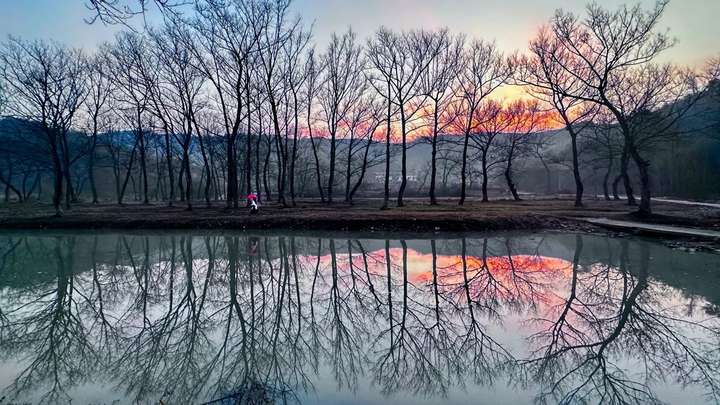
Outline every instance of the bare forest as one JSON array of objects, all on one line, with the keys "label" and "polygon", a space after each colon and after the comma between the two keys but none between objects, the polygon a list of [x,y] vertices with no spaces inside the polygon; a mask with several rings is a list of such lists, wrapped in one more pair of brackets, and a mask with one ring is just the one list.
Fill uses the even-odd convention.
[{"label": "bare forest", "polygon": [[[716,199],[720,177],[720,57],[697,67],[661,62],[664,51],[678,45],[661,20],[668,1],[660,0],[653,7],[623,6],[612,10],[592,3],[579,15],[559,10],[537,31],[525,50],[503,52],[491,38],[473,38],[449,29],[397,31],[383,26],[364,39],[351,30],[315,39],[311,24],[300,19],[289,0],[212,0],[139,2],[126,5],[96,0],[89,2],[88,23],[124,26],[114,39],[91,50],[77,49],[50,40],[30,41],[12,36],[0,42],[0,185],[6,201],[51,201],[58,217],[79,202],[183,205],[189,210],[221,201],[229,208],[244,206],[247,193],[256,192],[262,201],[290,207],[300,200],[352,203],[356,197],[379,199],[383,208],[404,205],[406,197],[421,198],[436,206],[441,196],[461,205],[471,196],[483,201],[499,196],[519,200],[530,193],[573,193],[576,207],[597,194],[608,200],[624,197],[643,215],[652,215],[652,196],[667,195]],[[141,17],[147,7],[155,7],[163,18],[138,30],[127,22]],[[518,88],[519,98],[507,99],[499,89]]]}]

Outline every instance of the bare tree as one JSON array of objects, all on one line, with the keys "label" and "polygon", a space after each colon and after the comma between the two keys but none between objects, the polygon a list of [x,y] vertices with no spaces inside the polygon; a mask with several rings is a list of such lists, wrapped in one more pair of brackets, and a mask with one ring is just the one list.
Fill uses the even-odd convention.
[{"label": "bare tree", "polygon": [[307,131],[311,145],[315,166],[315,174],[318,191],[322,202],[325,202],[325,195],[323,187],[323,180],[318,152],[319,145],[316,144],[316,140],[313,134],[313,130],[316,122],[313,118],[313,106],[320,89],[323,65],[319,65],[314,48],[307,53],[305,65],[305,73],[307,77],[305,84],[304,95],[306,109]]},{"label": "bare tree", "polygon": [[336,141],[340,127],[349,113],[357,104],[364,90],[364,78],[363,74],[364,62],[361,56],[361,49],[356,42],[356,35],[353,31],[349,30],[341,36],[333,34],[326,52],[322,55],[323,73],[324,73],[318,95],[318,100],[323,120],[330,140],[329,163],[329,170],[327,188],[327,201],[332,204],[335,176],[336,152],[337,148]]},{"label": "bare tree", "polygon": [[145,18],[146,13],[150,10],[150,6],[153,6],[164,15],[176,16],[182,6],[192,4],[196,0],[86,0],[85,5],[92,15],[84,20],[91,25],[97,21],[99,21],[104,24],[121,24],[130,27],[129,23],[132,18],[138,16]]},{"label": "bare tree", "polygon": [[[478,128],[477,116],[482,102],[496,89],[506,83],[511,76],[513,71],[512,67],[505,59],[494,43],[477,40],[473,40],[463,55],[461,72],[459,76],[458,91],[459,100],[456,104],[458,118],[455,125],[463,137],[463,142],[461,176],[461,187],[459,204],[463,205],[466,199],[468,146],[471,136]],[[486,199],[486,192],[483,197]]]},{"label": "bare tree", "polygon": [[384,197],[381,209],[387,209],[389,204],[390,184],[391,146],[393,109],[393,88],[391,85],[393,74],[398,64],[395,52],[398,40],[398,36],[383,26],[375,33],[374,38],[369,39],[366,45],[366,52],[369,65],[373,68],[368,73],[368,81],[374,87],[377,92],[386,101],[385,158],[384,189]]},{"label": "bare tree", "polygon": [[285,44],[284,48],[286,63],[285,74],[292,99],[292,114],[293,118],[292,127],[293,136],[292,143],[292,149],[290,158],[289,181],[291,201],[293,206],[296,206],[295,198],[296,194],[295,185],[295,172],[297,158],[298,142],[298,136],[300,128],[300,124],[299,119],[302,106],[298,97],[301,89],[307,79],[308,72],[305,69],[301,56],[305,50],[310,39],[310,33],[299,29],[293,31]]},{"label": "bare tree", "polygon": [[473,134],[469,137],[471,142],[469,146],[479,151],[482,180],[481,186],[482,196],[482,202],[488,202],[488,186],[491,173],[499,164],[506,160],[497,144],[499,136],[505,136],[513,124],[514,117],[506,112],[500,102],[492,100],[486,100],[479,107],[473,119],[477,129],[477,133]]},{"label": "bare tree", "polygon": [[[641,216],[651,214],[651,201],[650,161],[641,155],[637,133],[633,132],[632,118],[643,111],[654,111],[672,105],[672,101],[685,97],[697,100],[699,93],[694,91],[694,85],[676,87],[686,79],[675,81],[672,70],[648,65],[665,50],[674,45],[675,41],[666,32],[656,29],[667,4],[668,0],[659,0],[652,9],[646,10],[639,5],[632,7],[623,6],[614,11],[607,10],[594,3],[587,7],[587,17],[583,20],[570,13],[558,11],[551,23],[551,29],[562,51],[568,58],[553,57],[553,62],[558,64],[562,69],[577,78],[583,86],[577,89],[562,89],[560,94],[596,104],[610,111],[621,130],[628,153],[638,168],[641,186],[641,199],[638,212]],[[663,126],[673,125],[677,118],[695,102],[687,100],[672,114],[656,111],[670,118]]]},{"label": "bare tree", "polygon": [[439,36],[434,35],[431,31],[417,30],[401,33],[393,49],[394,53],[392,57],[396,62],[389,76],[393,97],[392,102],[397,109],[399,116],[400,132],[402,148],[401,169],[401,184],[398,192],[397,207],[404,206],[403,198],[407,182],[407,138],[410,133],[417,128],[410,128],[409,124],[422,109],[424,102],[415,100],[422,92],[419,83],[422,76],[432,62],[439,54],[441,47]]},{"label": "bare tree", "polygon": [[503,172],[508,188],[512,195],[515,201],[521,200],[514,179],[514,163],[518,160],[522,161],[523,158],[529,157],[536,148],[536,144],[543,141],[543,137],[535,136],[535,132],[542,129],[544,115],[537,101],[528,101],[518,100],[509,104],[505,109],[504,113],[507,117],[509,124],[506,129],[506,133],[501,136],[500,141],[500,145],[502,157],[505,163],[505,167]]},{"label": "bare tree", "polygon": [[91,138],[88,153],[88,173],[92,195],[92,204],[98,204],[98,195],[95,177],[95,168],[96,152],[99,133],[107,131],[110,125],[111,118],[111,94],[114,87],[111,79],[109,75],[109,68],[104,47],[88,61],[88,94],[84,104],[84,110],[88,122],[86,123],[87,131]]},{"label": "bare tree", "polygon": [[244,109],[244,102],[250,102],[244,99],[249,78],[250,58],[257,54],[261,35],[269,23],[270,11],[261,4],[253,1],[247,2],[227,2],[205,1],[196,5],[196,18],[191,21],[192,35],[184,36],[187,48],[192,49],[193,57],[190,62],[203,73],[211,85],[214,108],[220,111],[224,128],[226,152],[227,189],[226,196],[227,208],[237,208],[239,204],[238,176],[237,139],[242,127],[244,118],[251,119]]},{"label": "bare tree", "polygon": [[586,136],[586,142],[593,153],[594,159],[604,162],[606,170],[602,181],[604,200],[611,201],[609,185],[612,185],[612,194],[615,199],[619,199],[618,190],[618,184],[623,174],[618,175],[612,182],[611,177],[615,168],[615,162],[621,157],[622,143],[622,137],[618,130],[617,126],[613,125],[613,119],[606,114],[597,114],[592,126]]},{"label": "bare tree", "polygon": [[[369,94],[365,94],[358,102],[356,106],[352,109],[344,120],[344,126],[347,130],[346,160],[345,187],[345,201],[352,203],[352,198],[361,185],[368,167],[370,150],[373,143],[373,136],[377,128],[383,121],[382,113],[383,107],[374,101]],[[354,163],[358,154],[362,155],[359,169]],[[356,172],[358,172],[358,177],[353,186],[351,186],[352,179]]]},{"label": "bare tree", "polygon": [[270,108],[272,127],[275,137],[275,144],[278,163],[278,200],[283,206],[287,206],[285,195],[285,189],[287,174],[287,142],[281,146],[281,131],[280,122],[282,118],[280,109],[286,89],[286,82],[283,70],[285,44],[300,27],[301,22],[299,18],[290,19],[288,15],[290,2],[286,0],[276,0],[272,2],[260,4],[253,8],[253,16],[259,15],[260,21],[268,21],[263,24],[252,24],[253,31],[258,38],[260,48],[257,58],[261,68],[261,75],[267,97],[267,102]]},{"label": "bare tree", "polygon": [[[584,188],[581,175],[578,145],[578,136],[586,125],[590,122],[595,111],[587,102],[567,95],[569,93],[582,91],[584,84],[578,77],[562,67],[569,64],[571,57],[569,52],[564,51],[559,41],[550,33],[548,28],[543,28],[530,45],[530,56],[514,59],[517,69],[518,82],[526,85],[531,95],[541,101],[550,105],[557,113],[557,120],[567,131],[571,138],[572,168],[575,184],[575,206],[581,208]],[[626,182],[629,188],[629,178]]]},{"label": "bare tree", "polygon": [[[118,103],[118,114],[128,128],[132,128],[135,145],[132,149],[139,151],[139,160],[142,179],[142,189],[143,203],[149,203],[147,164],[146,152],[147,152],[146,138],[149,132],[146,126],[148,109],[150,98],[150,88],[148,84],[154,80],[148,80],[149,75],[156,73],[149,70],[147,65],[149,52],[146,40],[141,34],[121,32],[110,47],[109,56],[112,69],[112,74],[117,84],[117,91],[113,94]],[[131,174],[132,160],[126,177],[125,186]],[[125,187],[124,186],[117,202],[121,205]]]},{"label": "bare tree", "polygon": [[65,197],[66,207],[69,208],[73,195],[70,168],[71,159],[68,144],[68,135],[86,94],[84,82],[84,57],[80,51],[66,48],[58,44],[39,41],[29,42],[11,37],[0,48],[1,80],[7,94],[7,110],[16,117],[39,123],[46,139],[54,176],[53,203],[57,217],[62,215],[61,204],[63,193],[63,180],[66,184]]},{"label": "bare tree", "polygon": [[[162,120],[164,130],[169,130],[182,149],[181,174],[185,180],[185,200],[188,210],[192,209],[192,191],[191,150],[194,137],[198,140],[204,168],[203,175],[206,181],[205,194],[206,205],[210,203],[209,189],[212,176],[203,133],[208,134],[208,126],[205,124],[202,132],[199,123],[199,114],[206,103],[202,92],[207,77],[201,69],[196,59],[195,48],[190,40],[190,32],[184,27],[177,24],[168,23],[162,31],[153,33],[152,38],[159,63],[158,70],[160,74],[154,86],[150,86],[150,97],[155,113]],[[168,171],[172,170],[171,162],[168,162]],[[214,116],[213,121],[224,122]]]},{"label": "bare tree", "polygon": [[431,129],[431,165],[429,195],[431,205],[437,205],[436,192],[438,136],[447,130],[454,122],[451,105],[455,99],[454,86],[459,73],[458,69],[462,58],[465,39],[464,35],[452,36],[445,29],[432,34],[437,36],[437,40],[439,51],[437,56],[432,59],[427,69],[422,73],[420,81],[421,92],[431,103],[432,112],[427,114],[422,118],[429,121],[428,125]]}]

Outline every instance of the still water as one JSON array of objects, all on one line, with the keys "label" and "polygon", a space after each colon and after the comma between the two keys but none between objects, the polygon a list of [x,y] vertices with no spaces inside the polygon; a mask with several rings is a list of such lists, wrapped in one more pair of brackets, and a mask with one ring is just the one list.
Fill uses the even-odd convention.
[{"label": "still water", "polygon": [[0,232],[0,403],[57,403],[270,404],[275,403],[336,404],[393,403],[397,404],[650,403],[657,401],[684,404],[717,403],[720,394],[720,255],[674,250],[651,240],[557,233],[511,233],[390,237],[375,234],[295,235],[288,233],[121,233]]}]

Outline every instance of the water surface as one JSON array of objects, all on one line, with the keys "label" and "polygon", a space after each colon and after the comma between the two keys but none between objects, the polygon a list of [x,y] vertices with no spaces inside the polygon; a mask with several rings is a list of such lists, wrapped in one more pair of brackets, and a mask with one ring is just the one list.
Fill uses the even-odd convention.
[{"label": "water surface", "polygon": [[556,233],[502,233],[483,235],[443,235],[387,239],[369,234],[316,235],[221,233],[164,233],[0,232],[0,403],[208,403],[396,404],[533,403],[717,403],[720,385],[720,255],[673,250],[651,240]]}]

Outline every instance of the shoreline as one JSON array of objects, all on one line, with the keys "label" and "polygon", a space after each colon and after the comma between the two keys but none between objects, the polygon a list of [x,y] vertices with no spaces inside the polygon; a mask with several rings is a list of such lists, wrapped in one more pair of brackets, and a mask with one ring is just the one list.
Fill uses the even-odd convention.
[{"label": "shoreline", "polygon": [[204,217],[171,219],[130,217],[95,219],[90,222],[81,216],[45,217],[0,219],[0,230],[131,230],[238,230],[261,231],[270,230],[380,232],[419,232],[423,233],[446,232],[477,232],[511,230],[531,230],[562,229],[572,224],[580,226],[583,222],[567,218],[560,218],[537,214],[530,214],[502,217],[483,218],[470,215],[409,215],[405,217],[379,215],[355,215],[349,216],[339,213],[320,218],[292,215],[252,216],[232,215],[210,218]]},{"label": "shoreline", "polygon": [[460,206],[453,200],[442,200],[439,205],[432,206],[422,199],[412,199],[403,207],[391,207],[380,211],[380,202],[376,200],[360,200],[351,205],[346,203],[323,204],[316,201],[298,201],[296,207],[285,207],[272,203],[263,205],[258,214],[250,215],[246,208],[227,209],[224,202],[213,202],[209,207],[203,202],[197,202],[192,212],[177,203],[171,207],[166,204],[154,203],[146,205],[135,203],[124,205],[79,203],[59,217],[53,216],[52,205],[44,203],[13,203],[0,205],[0,230],[103,230],[243,230],[256,231],[279,230],[309,231],[396,232],[429,233],[446,232],[474,232],[532,230],[588,231],[612,233],[614,231],[588,223],[586,219],[603,218],[720,231],[720,209],[658,202],[654,206],[655,215],[649,218],[638,218],[632,215],[633,208],[617,201],[587,200],[585,207],[575,209],[571,199],[495,200],[484,203],[473,199]]},{"label": "shoreline", "polygon": [[614,229],[590,223],[587,219],[602,218],[720,231],[720,210],[700,206],[694,207],[659,202],[655,207],[656,215],[650,218],[636,218],[632,213],[632,207],[613,201],[588,201],[584,208],[574,208],[571,199],[517,201],[497,200],[486,203],[471,201],[460,207],[449,199],[434,207],[421,200],[413,200],[406,207],[381,210],[377,201],[367,200],[352,205],[339,203],[327,205],[312,201],[299,202],[297,207],[285,208],[276,204],[265,204],[258,215],[250,215],[245,208],[227,209],[223,202],[215,202],[210,208],[200,204],[190,212],[181,206],[131,204],[120,206],[113,204],[79,204],[61,217],[54,217],[50,204],[0,204],[0,233],[24,231],[33,232],[120,232],[133,233],[156,232],[180,232],[217,233],[222,231],[317,237],[319,233],[326,237],[346,238],[350,232],[353,238],[404,237],[409,234],[418,239],[453,237],[459,235],[522,231],[529,232],[569,232],[619,237],[638,236],[675,248],[693,251],[705,251],[720,254],[720,239],[665,235]]},{"label": "shoreline", "polygon": [[404,217],[382,215],[380,211],[379,215],[345,215],[341,213],[334,215],[326,215],[321,218],[300,216],[292,214],[288,215],[256,216],[230,215],[219,217],[186,217],[169,220],[162,218],[147,218],[131,217],[95,219],[90,222],[82,216],[76,216],[0,219],[0,230],[48,230],[52,229],[91,230],[107,229],[112,230],[271,230],[275,229],[321,231],[418,232],[455,232],[546,229],[561,228],[567,222],[580,222],[575,220],[535,214],[530,214],[502,217],[483,218],[470,215],[409,215]]},{"label": "shoreline", "polygon": [[518,201],[499,200],[486,203],[471,201],[462,206],[451,200],[432,206],[421,200],[410,201],[405,207],[390,207],[382,211],[378,200],[362,200],[352,205],[345,203],[324,204],[314,201],[299,201],[297,207],[284,207],[274,203],[264,204],[258,214],[250,215],[246,208],[227,209],[224,202],[215,202],[209,207],[198,201],[191,212],[177,203],[171,207],[166,204],[129,204],[121,206],[114,204],[78,204],[58,218],[49,204],[40,203],[0,205],[0,229],[58,229],[181,230],[260,230],[279,229],[320,231],[421,232],[476,232],[506,230],[564,229],[568,227],[590,227],[567,213],[564,200],[536,200]]}]

